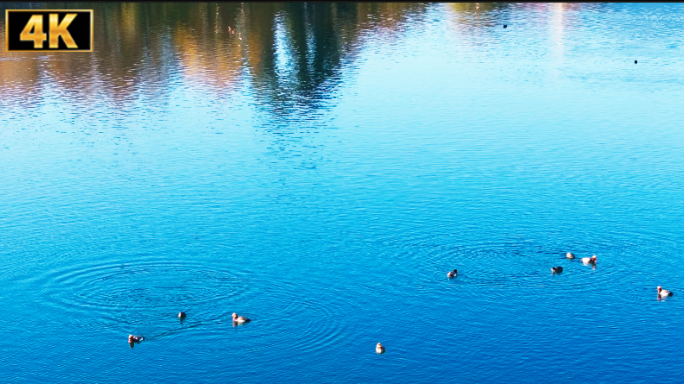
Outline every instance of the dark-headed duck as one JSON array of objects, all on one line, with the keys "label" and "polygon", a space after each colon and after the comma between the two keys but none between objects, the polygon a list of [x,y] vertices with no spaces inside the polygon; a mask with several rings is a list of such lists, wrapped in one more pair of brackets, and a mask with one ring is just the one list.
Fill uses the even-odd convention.
[{"label": "dark-headed duck", "polygon": [[129,334],[128,341],[129,344],[138,343],[142,341],[143,341],[144,338],[142,336],[138,336],[130,335]]},{"label": "dark-headed duck", "polygon": [[583,263],[583,264],[587,265],[592,264],[596,264],[597,260],[597,258],[595,254],[594,256],[590,257],[592,258],[586,257],[581,259]]}]

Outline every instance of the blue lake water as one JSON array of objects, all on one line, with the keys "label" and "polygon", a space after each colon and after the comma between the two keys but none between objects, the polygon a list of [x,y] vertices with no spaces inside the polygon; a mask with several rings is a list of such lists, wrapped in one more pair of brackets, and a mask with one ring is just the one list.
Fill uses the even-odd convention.
[{"label": "blue lake water", "polygon": [[[682,217],[684,210],[684,4],[225,4],[174,4],[66,5],[95,10],[95,52],[41,54],[0,52],[0,297],[4,308],[0,329],[0,382],[27,383],[62,382],[238,382],[679,383],[684,365],[684,253]],[[563,258],[567,251],[581,257],[598,256],[596,268]],[[232,312],[252,318],[252,323],[233,327]],[[659,284],[676,294],[664,301],[655,299]],[[126,341],[129,333],[146,337],[132,349]],[[456,267],[460,276],[449,281],[445,274]],[[564,266],[563,274],[551,275],[551,266]],[[179,310],[188,313],[185,322],[175,318]],[[378,341],[387,353],[375,354]]]}]

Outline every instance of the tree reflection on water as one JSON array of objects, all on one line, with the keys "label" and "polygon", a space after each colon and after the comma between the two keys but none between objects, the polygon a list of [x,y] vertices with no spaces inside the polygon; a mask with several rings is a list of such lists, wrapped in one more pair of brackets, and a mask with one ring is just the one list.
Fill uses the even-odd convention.
[{"label": "tree reflection on water", "polygon": [[[367,35],[374,33],[400,34],[402,22],[425,13],[427,5],[414,3],[336,3],[316,4],[304,3],[260,4],[108,3],[104,4],[68,3],[59,6],[74,9],[93,9],[95,14],[94,53],[50,53],[25,53],[0,52],[0,107],[37,105],[44,95],[46,83],[61,96],[79,104],[98,101],[120,106],[130,104],[140,96],[161,100],[168,99],[173,80],[180,78],[187,84],[205,89],[220,98],[246,85],[255,95],[259,105],[281,118],[320,108],[340,82],[340,74],[347,64],[353,63]],[[55,8],[54,4],[5,4],[4,8]],[[0,39],[4,40],[4,25],[0,25]]]}]

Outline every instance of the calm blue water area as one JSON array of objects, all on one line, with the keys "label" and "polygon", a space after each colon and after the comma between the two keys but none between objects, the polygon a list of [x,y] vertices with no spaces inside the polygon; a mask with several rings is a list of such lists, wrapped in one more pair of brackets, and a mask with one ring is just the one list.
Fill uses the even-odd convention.
[{"label": "calm blue water area", "polygon": [[[414,4],[346,5],[166,4],[149,16],[151,4],[92,6],[97,14],[93,54],[0,53],[0,298],[3,304],[0,345],[0,382],[197,383],[249,382],[679,383],[684,365],[684,253],[682,217],[684,210],[684,4]],[[580,257],[598,256],[595,268],[563,257],[569,251]],[[232,312],[252,318],[249,324],[233,327]],[[675,292],[672,298],[656,300],[658,285]],[[129,333],[146,338],[132,349],[126,341]],[[456,267],[460,276],[447,280],[446,273]],[[563,274],[551,275],[552,266],[564,266]],[[180,310],[189,315],[182,323],[175,317]],[[374,353],[379,341],[387,353]]]}]

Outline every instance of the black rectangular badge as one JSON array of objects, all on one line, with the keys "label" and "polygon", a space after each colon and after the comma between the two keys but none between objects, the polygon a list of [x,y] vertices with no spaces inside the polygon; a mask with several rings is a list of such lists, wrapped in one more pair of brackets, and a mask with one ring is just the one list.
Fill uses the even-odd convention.
[{"label": "black rectangular badge", "polygon": [[32,9],[30,10],[6,10],[6,51],[76,52],[93,52],[93,10],[72,10],[66,9],[56,10]]}]

